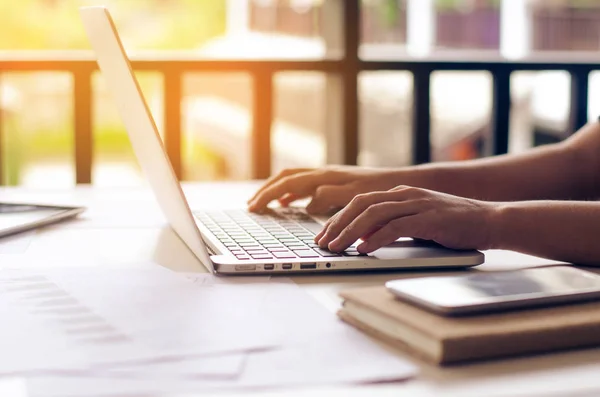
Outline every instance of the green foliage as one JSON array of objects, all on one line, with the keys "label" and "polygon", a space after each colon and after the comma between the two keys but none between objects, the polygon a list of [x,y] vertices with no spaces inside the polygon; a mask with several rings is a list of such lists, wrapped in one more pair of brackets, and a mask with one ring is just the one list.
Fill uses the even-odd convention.
[{"label": "green foliage", "polygon": [[136,48],[187,49],[196,48],[211,38],[222,34],[225,29],[225,0],[103,0],[0,0],[0,49],[8,50],[53,49],[57,50],[76,49],[85,49],[89,47],[79,16],[78,9],[81,5],[108,4],[125,38],[132,35],[133,39],[128,41]]},{"label": "green foliage", "polygon": [[477,0],[473,2],[466,0],[435,0],[435,4],[437,9],[459,9],[465,5],[469,5],[473,3],[477,6],[485,6],[490,7],[499,8],[501,0]]}]

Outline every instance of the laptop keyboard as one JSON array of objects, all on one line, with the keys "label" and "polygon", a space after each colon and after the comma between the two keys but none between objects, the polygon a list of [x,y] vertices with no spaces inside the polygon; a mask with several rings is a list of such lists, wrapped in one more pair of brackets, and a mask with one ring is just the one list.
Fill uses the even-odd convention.
[{"label": "laptop keyboard", "polygon": [[335,253],[320,249],[314,241],[314,237],[323,227],[313,220],[301,208],[282,208],[259,214],[249,213],[241,210],[225,211],[195,212],[195,215],[199,221],[207,227],[228,250],[240,260],[270,260],[274,259],[291,260],[298,258],[312,258],[316,260],[322,258],[352,256],[361,256],[354,245],[342,253]]}]

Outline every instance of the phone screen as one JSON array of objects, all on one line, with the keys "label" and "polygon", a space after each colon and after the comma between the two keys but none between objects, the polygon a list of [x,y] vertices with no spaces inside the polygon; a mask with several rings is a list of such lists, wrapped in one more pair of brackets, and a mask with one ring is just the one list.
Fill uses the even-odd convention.
[{"label": "phone screen", "polygon": [[600,290],[600,276],[577,268],[564,266],[537,268],[503,272],[482,272],[470,275],[449,277],[433,277],[393,281],[386,284],[389,289],[398,296],[442,307],[456,307],[506,301],[512,301],[532,298],[573,294]]}]

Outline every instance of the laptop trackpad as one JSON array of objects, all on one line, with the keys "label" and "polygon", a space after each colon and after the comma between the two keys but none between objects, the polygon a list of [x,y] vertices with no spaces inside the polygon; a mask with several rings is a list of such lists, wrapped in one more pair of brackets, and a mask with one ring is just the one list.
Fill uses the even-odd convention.
[{"label": "laptop trackpad", "polygon": [[422,240],[417,241],[410,239],[402,239],[387,246],[379,249],[370,254],[369,257],[385,260],[417,258],[429,258],[442,257],[447,258],[453,256],[463,256],[464,252],[448,249],[436,243]]}]

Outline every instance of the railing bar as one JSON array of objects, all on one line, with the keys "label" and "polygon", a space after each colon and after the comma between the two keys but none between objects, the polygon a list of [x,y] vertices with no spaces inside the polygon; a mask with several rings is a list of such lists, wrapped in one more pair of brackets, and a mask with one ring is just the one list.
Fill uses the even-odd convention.
[{"label": "railing bar", "polygon": [[164,120],[164,141],[165,147],[174,171],[178,179],[181,180],[183,176],[183,171],[181,153],[181,137],[182,133],[181,128],[181,121],[182,113],[181,109],[182,95],[182,74],[177,70],[170,70],[164,73],[163,80]]},{"label": "railing bar", "polygon": [[570,132],[571,134],[577,131],[587,123],[588,119],[589,84],[590,70],[584,69],[576,69],[570,71],[571,79],[570,102]]},{"label": "railing bar", "polygon": [[412,145],[413,149],[412,153],[413,157],[412,160],[413,164],[419,164],[426,163],[431,161],[431,144],[430,140],[431,128],[431,70],[424,68],[413,72],[414,83],[413,88],[413,138]]},{"label": "railing bar", "polygon": [[359,52],[361,24],[360,15],[361,15],[360,0],[345,0],[344,5],[343,33],[344,41],[343,101],[343,102],[344,163],[348,165],[356,165],[358,161],[359,149],[359,104],[358,92],[359,60],[358,54]]},{"label": "railing bar", "polygon": [[[187,58],[160,58],[156,59],[132,58],[132,65],[134,69],[164,72],[173,69],[178,69],[181,73],[191,71],[237,71],[244,72],[269,71],[273,73],[285,71],[310,71],[339,72],[346,69],[346,59],[285,60],[215,60]],[[592,70],[597,68],[597,61],[591,60],[583,62],[524,61],[514,62],[504,60],[480,61],[426,60],[417,60],[404,59],[400,60],[360,60],[358,69],[367,71],[374,70],[406,70],[413,71],[420,68],[443,71],[444,70],[491,70],[502,67],[514,72],[515,71],[569,70],[576,67]],[[4,60],[0,57],[0,71],[65,71],[74,72],[83,68],[97,68],[96,63],[94,59],[59,60],[16,60],[12,59]],[[356,47],[359,39],[358,28],[354,25],[352,35],[346,44],[347,49]],[[356,21],[356,16],[351,13],[349,17]],[[349,8],[356,9],[356,5],[349,4]],[[357,0],[347,0],[348,3],[355,3]]]},{"label": "railing bar", "polygon": [[73,80],[74,124],[75,138],[74,136],[76,184],[90,184],[92,180],[93,135],[92,130],[93,121],[92,118],[92,69],[83,69],[73,72]]},{"label": "railing bar", "polygon": [[267,179],[271,174],[271,133],[273,117],[273,75],[268,72],[260,72],[253,75],[253,125],[251,137],[251,154],[252,168],[251,177],[254,179]]},{"label": "railing bar", "polygon": [[490,135],[486,141],[484,151],[486,155],[498,155],[508,153],[509,141],[510,111],[511,103],[511,89],[510,84],[511,72],[503,68],[493,71],[492,108],[492,115]]}]

